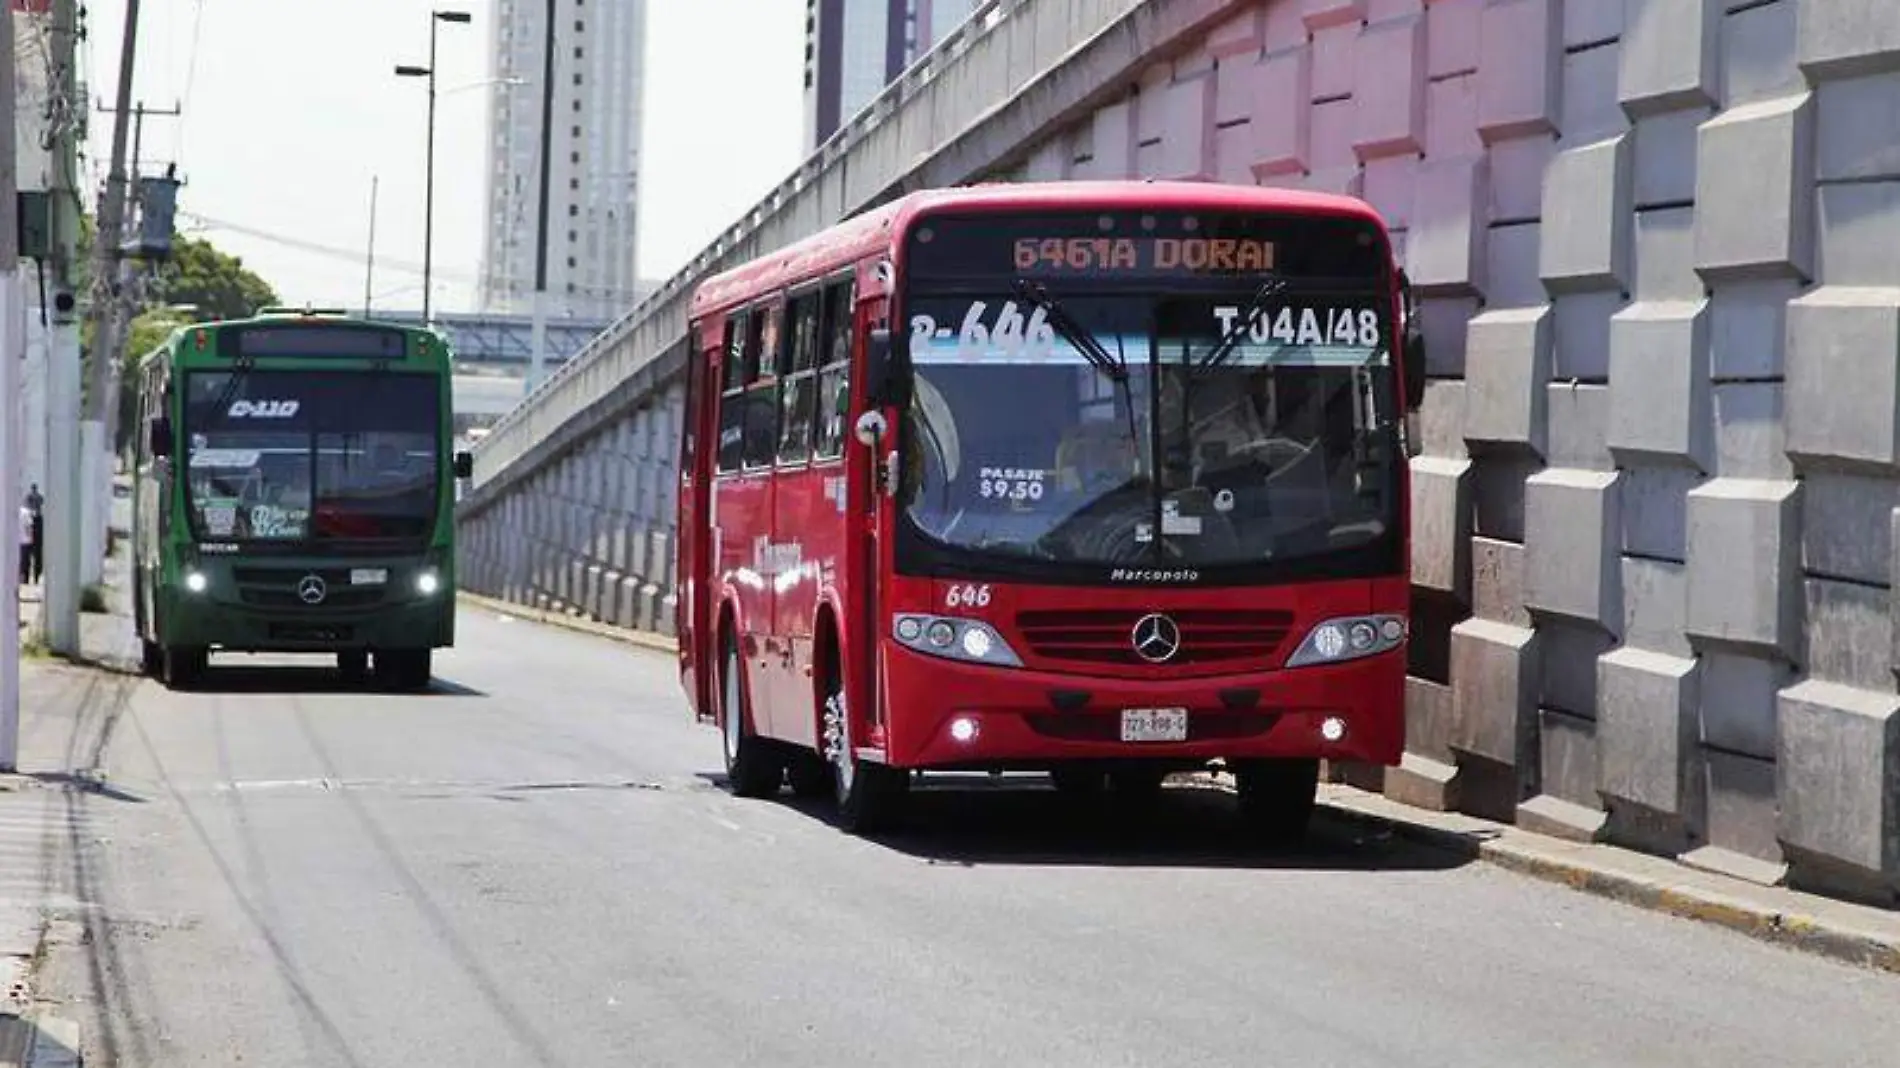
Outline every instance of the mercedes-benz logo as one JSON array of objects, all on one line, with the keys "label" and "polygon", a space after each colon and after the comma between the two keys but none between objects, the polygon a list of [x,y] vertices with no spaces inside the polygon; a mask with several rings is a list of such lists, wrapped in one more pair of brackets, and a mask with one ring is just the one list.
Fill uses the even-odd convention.
[{"label": "mercedes-benz logo", "polygon": [[315,574],[308,574],[298,581],[296,592],[300,600],[309,605],[316,605],[322,603],[327,594],[327,588],[323,579]]},{"label": "mercedes-benz logo", "polygon": [[1132,638],[1135,653],[1153,664],[1169,660],[1178,652],[1181,642],[1180,632],[1177,624],[1167,616],[1158,613],[1147,615],[1138,620],[1133,629]]}]

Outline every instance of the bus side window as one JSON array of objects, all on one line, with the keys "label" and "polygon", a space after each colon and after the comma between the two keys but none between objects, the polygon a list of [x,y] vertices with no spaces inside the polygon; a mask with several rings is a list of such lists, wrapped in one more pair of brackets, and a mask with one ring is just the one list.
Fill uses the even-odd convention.
[{"label": "bus side window", "polygon": [[782,320],[783,304],[774,303],[754,313],[748,337],[746,398],[743,434],[743,467],[748,470],[771,467],[778,442],[778,399],[780,379],[777,374],[783,341]]},{"label": "bus side window", "polygon": [[811,449],[812,419],[817,383],[815,375],[821,316],[821,294],[813,292],[794,299],[789,305],[788,330],[791,341],[781,404],[778,462],[782,465],[801,464],[809,457]]},{"label": "bus side window", "polygon": [[823,291],[823,313],[820,328],[820,358],[824,366],[818,377],[813,447],[813,456],[823,459],[832,459],[841,455],[848,413],[850,356],[853,326],[852,317],[852,285],[847,281],[832,284]]},{"label": "bus side window", "polygon": [[731,315],[726,319],[723,349],[723,390],[719,399],[717,472],[730,473],[740,469],[743,452],[746,400],[744,390],[745,341],[749,335],[749,313]]}]

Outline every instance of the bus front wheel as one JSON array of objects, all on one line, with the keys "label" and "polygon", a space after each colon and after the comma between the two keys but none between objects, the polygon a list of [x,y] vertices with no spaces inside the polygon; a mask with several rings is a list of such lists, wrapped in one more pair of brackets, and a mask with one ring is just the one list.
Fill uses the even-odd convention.
[{"label": "bus front wheel", "polygon": [[164,650],[159,644],[150,640],[141,639],[141,670],[144,675],[151,678],[162,678],[165,666]]},{"label": "bus front wheel", "polygon": [[854,726],[846,708],[842,687],[834,671],[824,706],[822,742],[833,769],[839,824],[850,834],[867,834],[886,829],[894,824],[909,787],[908,773],[880,763],[862,761],[857,758]]},{"label": "bus front wheel", "polygon": [[417,692],[427,689],[432,675],[432,650],[426,649],[389,650],[376,651],[374,658],[374,668],[379,681],[390,689],[407,692]]},{"label": "bus front wheel", "polygon": [[161,651],[164,681],[168,688],[175,690],[190,690],[201,684],[203,676],[208,668],[208,650],[201,648],[186,648],[166,645]]},{"label": "bus front wheel", "polygon": [[1234,768],[1241,817],[1253,836],[1269,844],[1279,845],[1292,844],[1304,838],[1316,807],[1319,781],[1319,762],[1315,759],[1274,759],[1239,762]]}]

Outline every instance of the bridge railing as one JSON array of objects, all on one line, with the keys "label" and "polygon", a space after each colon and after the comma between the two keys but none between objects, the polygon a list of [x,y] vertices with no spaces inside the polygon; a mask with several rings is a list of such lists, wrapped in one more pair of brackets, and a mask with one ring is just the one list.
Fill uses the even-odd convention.
[{"label": "bridge railing", "polygon": [[[685,332],[685,307],[696,282],[723,267],[765,251],[760,236],[765,227],[838,169],[847,156],[942,77],[1037,7],[1049,8],[1051,0],[984,0],[967,21],[924,54],[813,151],[795,170],[656,290],[542,380],[491,432],[476,451],[475,483],[484,482],[527,453],[536,443],[603,395],[634,370],[633,362],[649,358]],[[1142,0],[1066,0],[1057,16],[1040,19],[1037,28],[1061,32],[1061,40],[1035,52],[1055,58],[1118,21]],[[913,161],[892,157],[872,180],[842,182],[828,218],[819,204],[812,231],[865,206],[906,171]],[[997,88],[999,102],[1038,72],[1014,69],[1007,54],[993,56],[1009,84]]]}]

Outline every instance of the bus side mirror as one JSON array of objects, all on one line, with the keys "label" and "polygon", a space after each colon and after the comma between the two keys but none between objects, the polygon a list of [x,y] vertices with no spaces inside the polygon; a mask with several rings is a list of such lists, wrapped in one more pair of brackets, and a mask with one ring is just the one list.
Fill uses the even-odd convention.
[{"label": "bus side mirror", "polygon": [[165,458],[170,456],[172,451],[172,429],[169,419],[165,417],[157,417],[148,424],[149,437],[148,448],[150,455],[156,458]]},{"label": "bus side mirror", "polygon": [[903,405],[908,399],[900,395],[902,376],[897,353],[893,348],[890,331],[886,328],[874,328],[868,333],[865,366],[865,396],[867,409]]},{"label": "bus side mirror", "polygon": [[472,453],[465,451],[456,451],[453,456],[453,469],[456,479],[466,479],[472,477],[473,465]]},{"label": "bus side mirror", "polygon": [[1407,410],[1418,411],[1423,403],[1427,381],[1426,342],[1422,331],[1415,322],[1408,317],[1403,336],[1403,368]]},{"label": "bus side mirror", "polygon": [[1418,316],[1416,293],[1407,272],[1401,269],[1398,278],[1401,294],[1403,319],[1402,338],[1402,370],[1404,378],[1406,407],[1409,412],[1421,409],[1426,389],[1427,369],[1426,342]]}]

